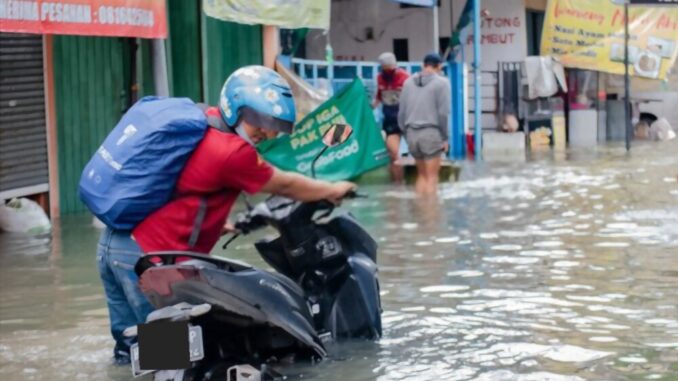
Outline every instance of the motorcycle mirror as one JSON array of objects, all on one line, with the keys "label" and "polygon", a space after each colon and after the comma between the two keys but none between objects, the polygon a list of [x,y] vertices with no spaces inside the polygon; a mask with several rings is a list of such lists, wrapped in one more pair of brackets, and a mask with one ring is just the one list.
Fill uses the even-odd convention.
[{"label": "motorcycle mirror", "polygon": [[330,147],[334,147],[342,144],[346,142],[352,134],[353,130],[351,126],[346,124],[333,124],[324,134],[322,140],[325,146]]},{"label": "motorcycle mirror", "polygon": [[332,124],[329,129],[324,132],[322,139],[323,144],[325,145],[312,162],[311,167],[311,177],[316,178],[315,168],[317,160],[323,155],[328,148],[334,147],[342,144],[346,142],[352,134],[353,130],[351,126],[346,124]]}]

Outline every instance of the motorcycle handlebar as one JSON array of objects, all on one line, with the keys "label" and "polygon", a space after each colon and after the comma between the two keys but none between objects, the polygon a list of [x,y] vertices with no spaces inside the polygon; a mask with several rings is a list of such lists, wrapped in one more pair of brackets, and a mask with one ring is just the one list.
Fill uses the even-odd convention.
[{"label": "motorcycle handlebar", "polygon": [[[268,224],[264,216],[253,214],[253,210],[248,212],[238,215],[238,220],[234,225],[235,229],[241,234],[245,235],[262,228]],[[309,207],[313,205],[315,210],[331,210],[335,208],[335,204],[327,200],[320,200],[318,201],[305,203],[310,206]],[[367,195],[359,193],[354,190],[350,190],[343,198],[346,199],[367,198]]]}]

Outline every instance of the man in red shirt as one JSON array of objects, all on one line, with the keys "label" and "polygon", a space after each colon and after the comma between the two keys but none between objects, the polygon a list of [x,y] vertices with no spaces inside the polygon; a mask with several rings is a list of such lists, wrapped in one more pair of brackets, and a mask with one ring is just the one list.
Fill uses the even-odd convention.
[{"label": "man in red shirt", "polygon": [[279,195],[300,201],[329,200],[336,203],[356,186],[348,182],[332,183],[311,179],[301,175],[277,170],[263,160],[254,147],[260,141],[274,137],[279,133],[291,133],[295,116],[294,103],[289,85],[275,72],[262,66],[248,66],[238,70],[229,77],[222,90],[219,107],[205,110],[210,127],[182,170],[177,182],[173,199],[147,217],[130,232],[108,228],[103,232],[98,245],[97,257],[100,274],[106,293],[112,334],[115,340],[114,359],[117,364],[129,364],[129,347],[133,342],[122,334],[126,328],[145,322],[146,317],[153,309],[139,288],[134,266],[142,254],[158,251],[189,251],[208,254],[220,238],[233,205],[242,191],[250,194],[265,193]]},{"label": "man in red shirt", "polygon": [[[312,201],[324,199],[337,201],[355,186],[351,183],[343,182],[333,184],[324,181],[314,180],[298,174],[277,170],[263,160],[254,147],[236,134],[224,132],[216,128],[210,128],[188,161],[180,176],[175,189],[176,197],[163,207],[146,218],[132,232],[133,237],[145,253],[172,250],[180,250],[209,253],[219,239],[232,206],[242,190],[249,194],[266,193],[279,195],[302,201]],[[204,216],[198,233],[194,233],[195,218],[202,207],[204,210]],[[256,143],[263,139],[254,138]],[[247,125],[247,129],[256,127]]]},{"label": "man in red shirt", "polygon": [[402,87],[409,76],[407,72],[397,66],[396,58],[394,54],[386,51],[379,56],[379,60],[382,70],[377,77],[377,83],[378,87],[376,96],[372,104],[372,108],[376,108],[381,102],[382,106],[382,112],[384,117],[382,127],[386,135],[386,143],[389,153],[391,161],[390,169],[392,178],[394,182],[398,183],[402,182],[403,176],[402,168],[395,165],[399,157],[399,151],[402,132],[398,125],[399,100]]}]

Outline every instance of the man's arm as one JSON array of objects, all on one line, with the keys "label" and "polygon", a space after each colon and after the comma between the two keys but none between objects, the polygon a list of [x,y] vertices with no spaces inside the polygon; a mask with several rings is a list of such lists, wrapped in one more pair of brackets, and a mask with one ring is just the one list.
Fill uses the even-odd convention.
[{"label": "man's arm", "polygon": [[371,104],[372,109],[374,109],[379,106],[379,105],[381,102],[381,90],[377,88],[377,92]]},{"label": "man's arm", "polygon": [[311,201],[328,200],[332,202],[337,203],[350,191],[356,188],[355,184],[348,182],[342,182],[332,183],[319,180],[315,180],[299,174],[274,169],[274,174],[261,190],[261,192],[273,194],[293,199],[299,201]]},{"label": "man's arm", "polygon": [[399,108],[398,115],[397,119],[399,128],[404,132],[405,130],[406,113],[407,103],[408,81],[406,81],[403,86],[400,96],[399,101]]}]

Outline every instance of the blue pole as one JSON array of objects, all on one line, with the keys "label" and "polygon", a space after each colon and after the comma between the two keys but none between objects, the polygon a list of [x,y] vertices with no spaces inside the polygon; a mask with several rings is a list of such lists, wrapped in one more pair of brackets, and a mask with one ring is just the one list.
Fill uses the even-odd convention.
[{"label": "blue pole", "polygon": [[447,64],[446,71],[447,76],[451,86],[451,90],[450,99],[451,103],[450,107],[451,113],[450,118],[448,118],[448,145],[449,143],[448,157],[453,158],[456,156],[455,132],[455,122],[456,118],[455,115],[457,110],[455,110],[455,88],[453,60],[449,59]]},{"label": "blue pole", "polygon": [[475,155],[476,159],[480,159],[481,155],[481,104],[481,93],[480,86],[482,81],[480,68],[481,66],[481,46],[480,41],[481,35],[480,12],[481,0],[474,0],[473,6],[474,46],[474,61],[473,65],[474,69],[474,116],[475,138]]},{"label": "blue pole", "polygon": [[448,73],[452,89],[451,100],[450,137],[449,136],[450,152],[450,158],[457,159],[461,159],[465,156],[464,134],[464,98],[467,93],[464,87],[463,74],[464,62],[460,63],[455,61],[450,60],[448,63]]}]

